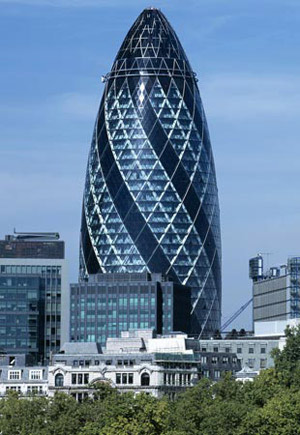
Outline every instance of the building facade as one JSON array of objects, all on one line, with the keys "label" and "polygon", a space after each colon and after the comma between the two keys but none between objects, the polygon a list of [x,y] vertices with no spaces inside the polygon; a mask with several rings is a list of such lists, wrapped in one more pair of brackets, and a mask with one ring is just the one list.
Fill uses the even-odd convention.
[{"label": "building facade", "polygon": [[[253,281],[253,322],[268,321],[277,321],[300,318],[300,257],[292,257],[288,259],[287,265],[283,265],[279,267],[272,267],[266,272],[263,271],[263,259],[260,255],[252,259],[249,262],[250,277]],[[259,263],[259,268],[255,267]]]},{"label": "building facade", "polygon": [[207,352],[214,352],[214,357],[221,361],[228,356],[232,354],[235,355],[241,367],[247,367],[252,370],[258,372],[263,369],[273,367],[274,363],[271,353],[273,349],[279,347],[279,337],[275,336],[270,338],[266,336],[256,337],[254,336],[250,338],[237,339],[229,340],[225,339],[219,340],[200,340],[200,349],[203,355]]},{"label": "building facade", "polygon": [[46,367],[32,365],[32,361],[26,355],[18,354],[17,355],[11,354],[2,354],[0,356],[0,397],[4,397],[10,391],[15,391],[25,397],[29,397],[33,395],[44,396],[48,394],[48,368]]},{"label": "building facade", "polygon": [[163,14],[158,9],[150,8],[143,11],[129,31],[117,55],[110,73],[103,78],[105,88],[96,121],[88,162],[84,194],[81,231],[80,272],[82,278],[94,273],[138,273],[143,272],[160,273],[171,276],[174,281],[190,287],[192,300],[191,321],[193,333],[204,335],[220,329],[221,307],[221,246],[218,195],[214,162],[207,124],[195,75],[175,32]]},{"label": "building facade", "polygon": [[23,397],[34,395],[47,395],[51,397],[57,392],[61,392],[72,395],[76,400],[80,401],[87,397],[93,397],[97,391],[96,387],[100,383],[105,383],[121,392],[146,393],[158,397],[166,396],[173,400],[181,392],[193,386],[203,377],[209,378],[214,381],[218,381],[225,372],[229,372],[234,376],[240,371],[241,367],[236,355],[228,353],[225,355],[213,352],[201,352],[198,340],[189,338],[184,334],[180,333],[163,336],[158,336],[151,330],[134,330],[123,332],[119,338],[108,338],[105,349],[95,342],[76,343],[72,342],[64,344],[59,353],[52,355],[49,367],[32,365],[27,355],[0,354],[0,397],[4,397],[10,390],[16,391]]},{"label": "building facade", "polygon": [[7,236],[5,240],[0,241],[0,347],[9,352],[32,355],[36,362],[46,362],[49,358],[50,352],[55,352],[59,350],[62,343],[69,340],[69,290],[66,261],[64,257],[64,242],[59,240],[55,237],[47,234],[22,234],[20,238],[16,235],[12,236]]},{"label": "building facade", "polygon": [[108,342],[107,344],[108,350],[104,353],[96,352],[97,346],[93,343],[95,349],[93,353],[84,351],[84,345],[80,351],[72,351],[72,347],[78,343],[70,343],[68,352],[63,353],[65,348],[62,348],[62,353],[54,356],[53,363],[49,368],[49,377],[48,390],[50,396],[59,391],[70,394],[79,401],[86,397],[93,395],[93,386],[100,382],[105,382],[122,392],[132,392],[136,393],[143,392],[159,397],[166,395],[173,399],[177,393],[196,384],[201,375],[200,362],[192,352],[166,353],[147,352],[140,339],[140,349],[125,348],[123,339],[120,343],[123,347],[117,352],[110,352]]},{"label": "building facade", "polygon": [[71,284],[71,318],[70,328],[72,341],[90,342],[95,341],[104,346],[108,337],[119,337],[122,331],[133,329],[153,329],[160,334],[167,334],[174,331],[190,332],[190,316],[191,306],[190,289],[186,286],[172,282],[169,278],[162,275],[145,273],[119,274],[101,274],[89,275],[88,281],[83,281],[76,284]]},{"label": "building facade", "polygon": [[121,338],[108,338],[105,350],[101,350],[96,343],[68,343],[63,346],[60,353],[53,356],[52,363],[49,367],[49,380],[48,387],[50,397],[57,391],[61,391],[71,395],[79,401],[94,394],[93,387],[99,382],[105,382],[122,392],[146,393],[158,397],[167,396],[171,399],[175,398],[177,394],[195,385],[201,377],[206,377],[218,382],[224,372],[229,372],[233,374],[241,370],[241,365],[234,354],[226,354],[221,361],[214,352],[202,354],[199,350],[199,341],[195,339],[190,339],[184,334],[172,334],[168,336],[155,336],[151,330],[134,330],[121,333]]}]

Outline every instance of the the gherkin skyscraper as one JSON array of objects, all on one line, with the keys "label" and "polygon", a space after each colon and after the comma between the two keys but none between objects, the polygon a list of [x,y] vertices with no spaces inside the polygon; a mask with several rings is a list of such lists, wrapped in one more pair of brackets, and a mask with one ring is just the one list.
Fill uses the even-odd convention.
[{"label": "the gherkin skyscraper", "polygon": [[96,121],[88,162],[83,204],[81,235],[80,270],[81,275],[97,273],[141,272],[146,270],[170,275],[175,280],[192,288],[192,332],[203,336],[220,328],[221,306],[221,246],[218,195],[214,163],[207,124],[195,76],[176,34],[163,14],[158,9],[150,8],[143,11],[129,31],[116,57],[110,73],[105,76],[105,88]]}]

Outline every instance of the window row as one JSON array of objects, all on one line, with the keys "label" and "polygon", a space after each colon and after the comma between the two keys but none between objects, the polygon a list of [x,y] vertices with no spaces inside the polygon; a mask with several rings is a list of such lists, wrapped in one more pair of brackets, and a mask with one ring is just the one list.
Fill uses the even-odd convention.
[{"label": "window row", "polygon": [[164,384],[167,385],[176,385],[174,386],[190,385],[191,383],[191,374],[176,374],[174,373],[170,374],[164,373]]},{"label": "window row", "polygon": [[134,378],[133,373],[116,373],[116,384],[122,384],[124,385],[129,384],[133,384],[133,380]]},{"label": "window row", "polygon": [[[43,386],[28,386],[27,389],[27,394],[42,394],[44,393]],[[21,386],[6,386],[6,392],[9,391],[16,391],[19,393],[21,393]]]},{"label": "window row", "polygon": [[71,380],[72,385],[80,385],[84,384],[85,385],[89,384],[89,374],[87,373],[72,373]]},{"label": "window row", "polygon": [[[242,347],[237,347],[236,352],[237,354],[243,353],[243,348],[245,353],[246,351],[246,349]],[[254,347],[249,347],[248,349],[248,353],[251,354],[253,354],[255,350]],[[219,347],[213,347],[212,351],[216,353],[221,351]],[[260,353],[263,354],[267,353],[266,352],[266,347],[261,347],[260,349]],[[224,349],[226,353],[234,352],[235,351],[230,348],[225,347],[227,348]],[[211,351],[210,348],[208,351],[206,347],[202,347],[201,350],[203,352]]]},{"label": "window row", "polygon": [[229,364],[231,361],[232,363],[233,364],[237,364],[238,360],[237,357],[232,357],[232,358],[225,356],[221,357],[213,356],[210,358],[206,356],[201,356],[201,363],[203,364],[207,364],[210,359],[212,364],[217,364],[218,362],[222,362],[222,364]]}]

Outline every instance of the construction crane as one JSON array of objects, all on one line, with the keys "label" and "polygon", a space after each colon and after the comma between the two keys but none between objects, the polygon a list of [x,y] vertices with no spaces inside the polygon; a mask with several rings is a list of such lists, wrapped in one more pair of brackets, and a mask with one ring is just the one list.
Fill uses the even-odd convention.
[{"label": "construction crane", "polygon": [[252,297],[250,300],[249,300],[234,313],[221,327],[221,332],[224,332],[225,329],[241,314],[251,303],[253,299]]}]

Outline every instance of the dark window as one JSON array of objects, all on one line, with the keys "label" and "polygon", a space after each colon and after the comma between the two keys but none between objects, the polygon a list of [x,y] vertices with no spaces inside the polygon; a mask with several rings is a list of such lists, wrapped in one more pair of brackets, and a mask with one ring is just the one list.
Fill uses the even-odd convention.
[{"label": "dark window", "polygon": [[82,384],[83,380],[83,378],[82,374],[78,374],[78,384]]},{"label": "dark window", "polygon": [[129,373],[128,376],[128,382],[129,384],[133,384],[133,373]]},{"label": "dark window", "polygon": [[107,365],[111,365],[112,363],[112,361],[110,360],[108,360],[104,363]]},{"label": "dark window", "polygon": [[225,348],[225,352],[228,353],[230,353],[230,348]]},{"label": "dark window", "polygon": [[76,384],[76,374],[72,374],[72,382],[71,380],[72,384]]},{"label": "dark window", "polygon": [[148,373],[143,373],[141,376],[141,385],[144,386],[149,386],[150,384],[150,377]]},{"label": "dark window", "polygon": [[204,346],[202,349],[202,352],[206,352],[206,348]]},{"label": "dark window", "polygon": [[84,384],[88,384],[89,382],[89,374],[85,373],[84,376]]},{"label": "dark window", "polygon": [[237,348],[237,353],[240,354],[242,353],[242,348]]},{"label": "dark window", "polygon": [[254,352],[254,348],[250,347],[252,348],[249,348],[249,354],[253,354]]},{"label": "dark window", "polygon": [[266,348],[262,347],[261,350],[261,354],[265,354],[266,352]]},{"label": "dark window", "polygon": [[73,362],[73,366],[76,367],[78,366],[78,360],[74,360]]},{"label": "dark window", "polygon": [[95,365],[99,365],[99,360],[95,360]]},{"label": "dark window", "polygon": [[214,347],[213,350],[214,352],[218,352],[219,348],[218,347]]},{"label": "dark window", "polygon": [[121,382],[121,374],[120,373],[116,373],[116,384],[120,384]]},{"label": "dark window", "polygon": [[56,374],[55,379],[55,386],[59,387],[63,387],[64,383],[64,377],[63,375],[59,373],[60,374]]},{"label": "dark window", "polygon": [[127,384],[127,373],[123,373],[122,376],[122,384]]}]

